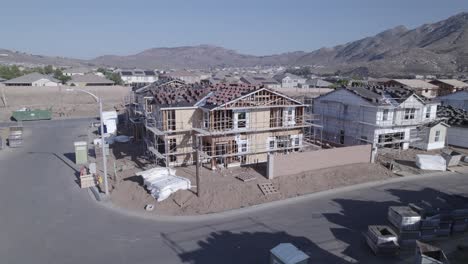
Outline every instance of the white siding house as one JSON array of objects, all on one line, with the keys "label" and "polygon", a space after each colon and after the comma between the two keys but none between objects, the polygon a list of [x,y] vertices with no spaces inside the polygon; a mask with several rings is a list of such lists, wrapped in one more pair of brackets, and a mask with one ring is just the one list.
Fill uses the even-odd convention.
[{"label": "white siding house", "polygon": [[150,70],[142,70],[136,69],[138,70],[118,70],[117,73],[119,73],[122,80],[125,84],[135,87],[142,87],[150,84],[157,81],[158,77],[154,71]]},{"label": "white siding house", "polygon": [[38,73],[34,72],[34,73],[29,74],[3,82],[6,86],[58,86],[60,85],[60,81],[52,77]]},{"label": "white siding house", "polygon": [[413,93],[408,93],[400,98],[396,98],[395,93],[391,90],[372,91],[366,87],[351,87],[344,89],[339,89],[314,99],[314,114],[322,115],[323,135],[324,139],[341,145],[372,144],[377,146],[396,147],[407,149],[410,145],[418,147],[415,143],[421,141],[423,136],[430,132],[426,125],[436,120],[437,103],[427,103]]},{"label": "white siding house", "polygon": [[305,84],[307,79],[293,74],[287,73],[284,73],[276,75],[273,78],[280,83],[281,83],[281,88],[297,88],[301,85]]}]

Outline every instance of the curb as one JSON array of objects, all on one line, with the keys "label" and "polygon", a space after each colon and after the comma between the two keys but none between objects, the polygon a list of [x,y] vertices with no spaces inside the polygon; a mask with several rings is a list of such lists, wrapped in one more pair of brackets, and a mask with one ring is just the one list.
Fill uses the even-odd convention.
[{"label": "curb", "polygon": [[197,222],[222,219],[230,217],[239,216],[250,213],[269,209],[292,204],[308,200],[326,197],[339,193],[343,193],[366,188],[370,188],[393,183],[406,182],[423,179],[442,177],[448,177],[456,175],[465,174],[460,172],[446,172],[436,172],[389,179],[369,182],[322,191],[295,197],[288,198],[283,200],[279,200],[243,208],[234,209],[222,212],[199,215],[182,216],[156,215],[152,213],[147,213],[123,208],[114,204],[108,199],[97,204],[102,206],[118,213],[132,217],[137,217],[143,219],[161,222]]}]

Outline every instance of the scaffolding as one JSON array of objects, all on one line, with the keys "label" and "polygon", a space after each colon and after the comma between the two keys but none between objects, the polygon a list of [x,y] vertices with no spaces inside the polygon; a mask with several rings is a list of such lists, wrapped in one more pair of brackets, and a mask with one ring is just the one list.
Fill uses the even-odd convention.
[{"label": "scaffolding", "polygon": [[[323,123],[325,136],[325,139],[342,145],[371,144],[376,148],[393,148],[402,149],[404,143],[414,147],[420,146],[423,140],[427,139],[429,132],[428,124],[441,120],[433,116],[436,112],[431,108],[429,113],[426,104],[422,107],[416,107],[414,102],[389,104],[383,106],[366,104],[350,105],[340,101],[328,100],[321,100],[320,103],[326,105],[320,108],[320,114],[324,119]],[[402,100],[402,98],[386,98],[387,102],[397,102]],[[334,124],[334,130],[328,128]],[[378,130],[387,132],[378,133]],[[405,134],[409,128],[409,134]],[[378,116],[381,110],[381,116]]]},{"label": "scaffolding", "polygon": [[212,109],[193,107],[194,114],[190,119],[181,121],[176,118],[177,107],[167,108],[152,108],[144,113],[145,140],[149,156],[154,159],[156,163],[167,166],[174,166],[199,162],[210,163],[212,170],[221,166],[225,167],[264,162],[268,153],[286,153],[321,148],[315,144],[322,143],[322,129],[319,116],[311,113],[311,106],[302,104],[277,93],[261,90],[257,93],[249,94]]}]

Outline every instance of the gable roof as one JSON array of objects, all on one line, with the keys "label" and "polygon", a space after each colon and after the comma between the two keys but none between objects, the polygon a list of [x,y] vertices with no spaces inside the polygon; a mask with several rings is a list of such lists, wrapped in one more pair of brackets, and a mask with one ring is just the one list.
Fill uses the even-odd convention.
[{"label": "gable roof", "polygon": [[279,84],[275,79],[267,77],[259,76],[243,76],[239,79],[246,84],[255,85],[274,84]]},{"label": "gable roof", "polygon": [[148,85],[142,87],[136,90],[135,89],[135,93],[139,94],[148,92],[149,91],[157,89],[160,87],[165,86],[169,86],[169,85],[173,86],[173,84],[180,85],[185,85],[185,82],[179,79],[175,79],[170,77],[164,76],[163,76],[156,81]]},{"label": "gable roof", "polygon": [[60,83],[60,81],[50,76],[45,75],[35,72],[15,78],[4,82],[6,84],[17,84],[32,83],[39,80],[44,79],[46,79],[52,82]]},{"label": "gable roof", "polygon": [[93,74],[86,74],[84,75],[73,75],[68,83],[72,83],[77,82],[83,83],[110,84],[114,84],[114,82],[106,78]]},{"label": "gable roof", "polygon": [[221,108],[229,104],[237,101],[259,92],[262,91],[266,91],[273,94],[280,96],[290,101],[299,105],[303,105],[302,103],[283,94],[279,92],[268,89],[263,87],[253,86],[248,86],[239,92],[235,93],[229,91],[224,93],[226,95],[221,97],[223,99],[216,99],[216,97],[220,97],[219,95],[214,94],[208,98],[207,102],[203,107],[212,109]]},{"label": "gable roof", "polygon": [[468,87],[468,84],[459,80],[455,79],[439,79],[431,81],[432,84],[443,83],[454,87],[455,88],[463,88]]},{"label": "gable roof", "polygon": [[279,74],[278,74],[274,76],[273,75],[273,79],[274,79],[280,82],[285,78],[288,77],[292,79],[307,79],[290,73],[281,73]]},{"label": "gable roof", "polygon": [[[413,96],[419,101],[424,104],[426,103],[425,98],[419,96],[409,89],[397,87],[390,87],[368,86],[352,86],[334,90],[345,90],[376,106],[398,106],[409,98]],[[320,96],[319,98],[327,95],[333,93],[333,92]]]},{"label": "gable roof", "polygon": [[396,82],[409,88],[416,89],[438,89],[438,86],[437,86],[425,81],[417,79],[392,79],[392,81]]}]

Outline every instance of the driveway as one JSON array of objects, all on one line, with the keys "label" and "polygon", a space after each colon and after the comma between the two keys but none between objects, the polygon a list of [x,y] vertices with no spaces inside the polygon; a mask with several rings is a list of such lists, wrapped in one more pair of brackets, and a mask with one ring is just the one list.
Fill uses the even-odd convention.
[{"label": "driveway", "polygon": [[333,194],[282,206],[221,218],[186,222],[159,221],[134,217],[111,210],[93,200],[87,191],[80,189],[76,182],[75,168],[68,158],[73,151],[73,141],[86,140],[86,130],[89,120],[63,120],[51,122],[39,122],[26,126],[25,148],[0,151],[0,263],[78,263],[152,263],[268,263],[268,250],[280,242],[292,242],[310,255],[313,263],[395,263],[396,259],[386,260],[372,256],[362,240],[361,232],[369,225],[385,223],[388,206],[424,199],[429,201],[443,195],[466,194],[468,185],[468,176],[462,174],[396,183]]}]

